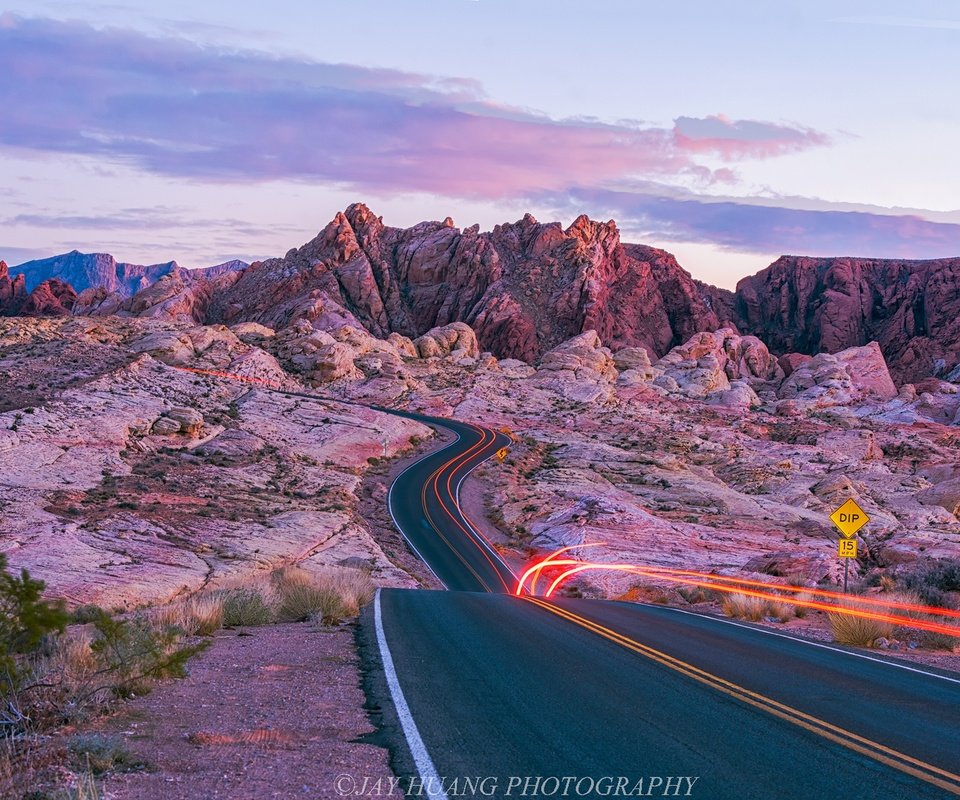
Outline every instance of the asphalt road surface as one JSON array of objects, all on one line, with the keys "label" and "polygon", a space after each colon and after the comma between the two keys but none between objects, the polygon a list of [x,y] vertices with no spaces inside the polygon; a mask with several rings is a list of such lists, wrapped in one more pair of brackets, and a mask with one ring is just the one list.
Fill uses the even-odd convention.
[{"label": "asphalt road surface", "polygon": [[459,510],[456,491],[465,474],[510,442],[504,433],[469,424],[412,416],[455,431],[458,441],[407,468],[390,489],[390,510],[398,527],[449,592],[384,590],[364,613],[360,630],[370,674],[368,687],[379,702],[397,770],[415,783],[401,785],[422,797],[557,797],[690,796],[706,800],[931,798],[960,797],[960,676],[782,635],[758,627],[660,607],[589,600],[521,598],[510,595],[517,579]]}]

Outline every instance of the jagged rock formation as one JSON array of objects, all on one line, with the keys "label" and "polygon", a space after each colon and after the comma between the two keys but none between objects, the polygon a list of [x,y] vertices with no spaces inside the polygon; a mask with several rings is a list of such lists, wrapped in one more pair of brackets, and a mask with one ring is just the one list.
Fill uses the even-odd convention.
[{"label": "jagged rock formation", "polygon": [[698,285],[666,252],[638,245],[622,245],[615,223],[595,223],[583,215],[564,231],[559,223],[540,224],[529,214],[517,223],[496,226],[492,232],[480,233],[478,226],[458,230],[451,220],[421,223],[409,229],[389,228],[363,204],[355,204],[339,215],[312,241],[281,258],[254,264],[211,305],[207,321],[236,322],[250,319],[279,329],[301,316],[328,330],[341,324],[360,325],[382,339],[393,331],[412,338],[456,321],[465,322],[475,330],[481,348],[502,357],[534,362],[543,352],[586,330],[596,330],[608,347],[643,346],[658,356],[696,330],[717,328],[722,321],[710,304],[720,305],[725,314],[733,303],[721,290],[714,290],[709,303]]},{"label": "jagged rock formation", "polygon": [[26,296],[25,281],[22,275],[18,275],[12,278],[9,276],[8,267],[4,261],[0,261],[0,315],[6,315],[11,316],[17,313],[25,300]]},{"label": "jagged rock formation", "polygon": [[364,205],[355,203],[339,214],[311,241],[281,257],[249,266],[236,261],[202,270],[182,270],[175,262],[147,267],[117,263],[111,256],[73,253],[24,265],[26,283],[0,279],[0,313],[18,313],[33,279],[59,277],[81,291],[73,314],[137,316],[201,324],[256,322],[280,331],[301,318],[319,330],[362,329],[383,340],[394,334],[411,340],[454,323],[466,323],[475,331],[480,350],[535,365],[546,352],[591,329],[612,352],[639,347],[654,361],[697,334],[725,328],[758,337],[777,356],[785,375],[819,352],[833,353],[877,341],[897,383],[913,382],[932,375],[960,381],[960,258],[928,261],[784,257],[756,275],[742,280],[734,293],[693,280],[670,253],[643,245],[622,243],[616,224],[580,217],[565,229],[558,223],[539,224],[531,215],[481,234],[477,225],[459,230],[451,220],[424,222],[405,229],[390,227]]},{"label": "jagged rock formation", "polygon": [[77,297],[76,293],[70,285],[57,279],[46,280],[27,293],[24,276],[18,275],[11,279],[5,262],[0,261],[0,316],[66,316],[70,314]]},{"label": "jagged rock formation", "polygon": [[833,352],[877,341],[897,381],[912,381],[950,369],[960,358],[960,258],[920,261],[843,258],[808,258],[784,256],[756,275],[739,281],[736,294],[737,306],[743,327],[763,339],[774,352]]}]

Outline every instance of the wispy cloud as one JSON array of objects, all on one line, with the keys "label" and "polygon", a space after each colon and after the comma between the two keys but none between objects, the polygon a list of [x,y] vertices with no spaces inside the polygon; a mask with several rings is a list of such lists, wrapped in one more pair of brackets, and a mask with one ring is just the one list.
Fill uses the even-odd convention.
[{"label": "wispy cloud", "polygon": [[698,152],[718,149],[730,157],[761,157],[824,143],[802,130],[756,122],[700,121],[700,125],[723,125],[722,147],[694,134],[697,120],[683,119],[683,130],[552,118],[491,103],[475,81],[213,49],[175,38],[152,38],[135,32],[41,19],[22,19],[6,15],[0,25],[0,101],[5,109],[0,145],[50,152],[92,154],[126,162],[153,173],[214,181],[288,179],[331,182],[384,192],[422,191],[476,198],[500,198],[535,189],[559,188],[570,183],[598,183],[631,175],[729,180],[729,172],[715,173],[696,161]]},{"label": "wispy cloud", "polygon": [[829,144],[830,140],[828,136],[818,131],[800,126],[749,120],[732,120],[722,115],[717,115],[703,118],[680,117],[675,120],[674,137],[679,149],[693,153],[713,153],[728,161],[747,158],[766,158]]},{"label": "wispy cloud", "polygon": [[53,229],[84,230],[90,229],[100,231],[112,230],[151,231],[189,229],[211,230],[216,229],[251,237],[268,235],[284,229],[293,232],[299,230],[294,226],[264,226],[252,224],[247,220],[220,217],[214,218],[198,217],[187,208],[156,207],[124,208],[108,213],[79,214],[22,213],[0,220],[0,226],[9,227],[18,226]]},{"label": "wispy cloud", "polygon": [[731,250],[762,253],[778,252],[817,256],[835,256],[844,255],[883,258],[933,258],[957,256],[960,252],[960,223],[930,221],[916,215],[898,215],[853,211],[789,208],[728,200],[717,201],[697,196],[666,196],[634,191],[616,191],[583,187],[573,189],[561,197],[543,198],[543,202],[551,202],[559,213],[570,213],[588,206],[617,219],[623,227],[660,241],[711,243]]},{"label": "wispy cloud", "polygon": [[[475,81],[202,46],[182,38],[0,14],[0,147],[29,152],[87,155],[154,174],[210,182],[305,181],[384,197],[419,193],[483,201],[524,200],[574,213],[611,214],[627,227],[664,241],[708,242],[739,250],[927,257],[960,253],[960,225],[911,214],[896,215],[776,203],[776,199],[723,200],[682,193],[676,187],[734,182],[735,172],[716,163],[770,158],[831,144],[826,133],[793,122],[681,116],[671,126],[556,118],[495,103]],[[264,228],[238,220],[205,220],[202,215],[126,208],[114,214],[86,213],[63,217],[41,212],[16,214],[3,223],[54,229],[149,230],[205,227],[256,238]],[[232,249],[226,239],[213,245],[222,252]]]}]

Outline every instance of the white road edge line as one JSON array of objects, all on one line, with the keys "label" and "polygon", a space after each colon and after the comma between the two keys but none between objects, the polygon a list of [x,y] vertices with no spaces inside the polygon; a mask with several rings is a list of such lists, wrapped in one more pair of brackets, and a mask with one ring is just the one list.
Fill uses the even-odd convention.
[{"label": "white road edge line", "polygon": [[826,644],[759,627],[756,627],[710,615],[666,606],[651,605],[651,607],[675,612],[730,625],[790,640],[798,643],[820,648],[870,661],[958,684],[960,684],[960,679],[927,671],[903,664],[836,647]]},{"label": "white road edge line", "polygon": [[381,604],[381,590],[377,589],[374,601],[374,614],[376,635],[388,687],[406,740],[426,792],[426,796],[435,800],[447,800],[447,796],[442,786],[442,782],[428,753],[400,686],[394,663],[385,636],[382,619]]},{"label": "white road edge line", "polygon": [[393,481],[388,492],[388,511],[396,528],[416,555],[445,590],[449,588],[433,569],[430,564],[422,555],[400,525],[393,511],[393,499],[394,487],[403,475],[422,461],[457,444],[461,439],[459,433],[450,428],[444,428],[456,436],[455,440],[449,444],[437,450],[433,450],[406,467]]}]

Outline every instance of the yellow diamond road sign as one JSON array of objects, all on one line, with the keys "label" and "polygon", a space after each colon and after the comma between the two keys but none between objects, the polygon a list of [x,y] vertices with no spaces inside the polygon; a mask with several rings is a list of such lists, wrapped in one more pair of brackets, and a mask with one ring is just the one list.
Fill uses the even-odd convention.
[{"label": "yellow diamond road sign", "polygon": [[832,514],[830,518],[844,537],[852,537],[865,525],[869,522],[869,517],[851,497]]}]

